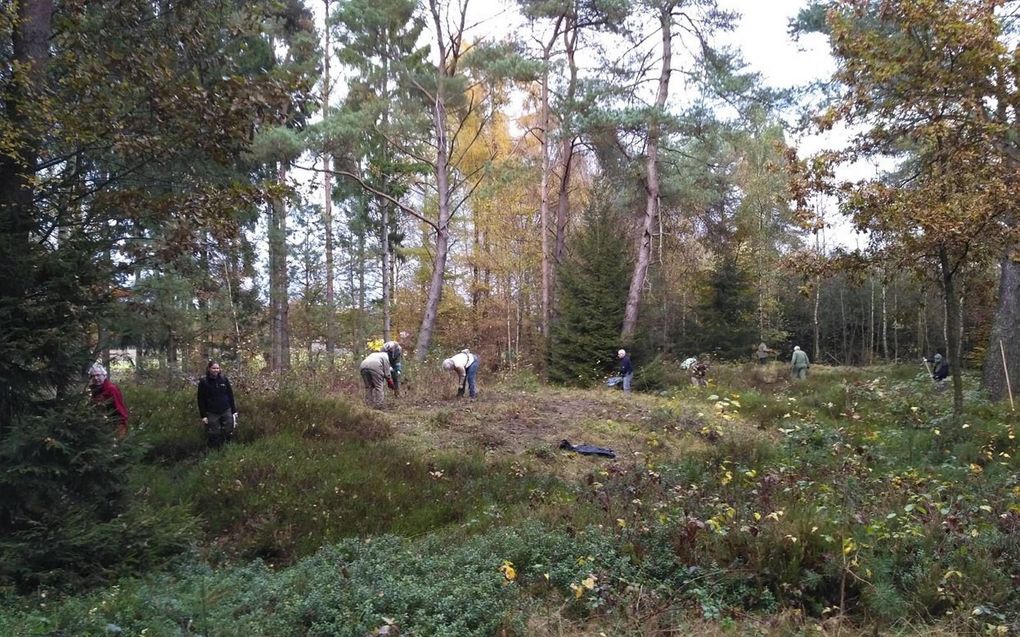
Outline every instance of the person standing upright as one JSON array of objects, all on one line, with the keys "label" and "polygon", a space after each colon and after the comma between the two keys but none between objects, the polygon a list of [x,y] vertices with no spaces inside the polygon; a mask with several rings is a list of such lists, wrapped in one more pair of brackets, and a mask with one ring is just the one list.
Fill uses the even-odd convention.
[{"label": "person standing upright", "polygon": [[204,377],[199,380],[197,391],[197,400],[200,417],[205,428],[208,447],[217,448],[232,440],[236,427],[238,414],[231,385],[229,379],[223,374],[219,362],[209,360]]},{"label": "person standing upright", "polygon": [[619,349],[617,355],[620,361],[619,365],[620,375],[623,379],[623,389],[625,393],[630,393],[633,376],[633,368],[630,356],[624,349]]},{"label": "person standing upright", "polygon": [[810,362],[806,352],[802,351],[799,346],[795,346],[791,359],[792,375],[794,379],[806,379]]},{"label": "person standing upright", "polygon": [[108,411],[108,417],[115,418],[119,421],[116,434],[120,439],[127,435],[128,413],[120,389],[110,381],[106,370],[98,361],[89,368],[89,375],[92,403],[99,405],[105,405]]}]

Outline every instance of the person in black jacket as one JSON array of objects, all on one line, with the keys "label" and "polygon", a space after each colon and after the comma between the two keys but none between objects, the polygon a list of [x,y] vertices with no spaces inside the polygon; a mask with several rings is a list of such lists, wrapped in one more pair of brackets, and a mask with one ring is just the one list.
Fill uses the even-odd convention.
[{"label": "person in black jacket", "polygon": [[937,353],[931,358],[934,365],[932,372],[933,379],[938,383],[943,381],[950,375],[950,368],[948,360],[944,358],[941,354]]},{"label": "person in black jacket", "polygon": [[206,430],[208,446],[212,448],[218,448],[232,439],[236,425],[238,413],[235,404],[232,388],[227,377],[222,374],[220,366],[216,361],[210,361],[207,366],[206,374],[198,383],[197,399],[200,416]]},{"label": "person in black jacket", "polygon": [[630,357],[628,353],[624,349],[620,349],[617,354],[618,358],[620,361],[620,375],[623,379],[622,383],[624,392],[629,394],[631,391],[631,386],[634,372]]}]

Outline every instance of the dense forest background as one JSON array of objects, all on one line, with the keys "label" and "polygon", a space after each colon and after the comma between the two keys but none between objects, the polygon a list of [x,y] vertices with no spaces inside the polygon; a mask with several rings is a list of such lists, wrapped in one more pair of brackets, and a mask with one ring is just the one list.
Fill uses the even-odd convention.
[{"label": "dense forest background", "polygon": [[[791,26],[793,36],[820,31],[831,37],[837,75],[809,91],[772,90],[718,39],[738,18],[708,2],[524,2],[503,8],[524,14],[529,33],[477,39],[466,3],[292,1],[249,4],[16,2],[4,9],[4,288],[5,318],[86,348],[60,348],[80,369],[86,358],[123,356],[139,375],[193,373],[212,356],[244,370],[326,369],[358,360],[371,340],[399,338],[419,361],[438,351],[471,347],[493,368],[529,367],[545,374],[559,333],[592,360],[606,360],[620,344],[636,348],[639,360],[704,353],[745,361],[760,340],[786,354],[798,343],[819,363],[852,364],[915,359],[940,350],[962,367],[979,367],[999,346],[1016,347],[999,289],[1013,276],[1016,75],[1012,3],[935,3],[918,14],[912,2],[808,6]],[[789,139],[840,124],[852,132],[845,148],[801,159]],[[610,210],[616,243],[605,255],[583,237],[602,208]],[[868,181],[841,182],[839,166],[871,158],[891,167]],[[52,356],[10,339],[4,346],[32,361]],[[594,276],[607,293],[576,303]],[[609,329],[588,329],[592,317],[611,318]],[[18,304],[35,297],[46,318]],[[879,47],[876,33],[903,32]],[[601,259],[614,259],[621,267],[597,271]],[[966,32],[941,32],[948,21]]]}]

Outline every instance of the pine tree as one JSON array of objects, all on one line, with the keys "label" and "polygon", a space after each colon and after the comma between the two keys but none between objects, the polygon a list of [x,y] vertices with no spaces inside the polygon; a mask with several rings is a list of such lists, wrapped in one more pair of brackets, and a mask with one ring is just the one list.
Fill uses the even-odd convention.
[{"label": "pine tree", "polygon": [[626,256],[628,252],[625,232],[621,232],[621,224],[613,210],[613,200],[604,187],[596,193],[584,214],[585,227],[569,246],[569,256],[558,275],[558,288],[561,292],[559,320],[552,327],[548,362],[549,378],[554,382],[571,385],[586,385],[598,380],[615,366],[615,353],[618,347],[628,287],[630,266]]}]

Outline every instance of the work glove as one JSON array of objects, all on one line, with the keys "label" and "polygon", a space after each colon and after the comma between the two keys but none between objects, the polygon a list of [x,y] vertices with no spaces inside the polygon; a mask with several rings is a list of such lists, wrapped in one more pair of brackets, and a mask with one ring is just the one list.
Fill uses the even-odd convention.
[{"label": "work glove", "polygon": [[233,418],[234,426],[236,427],[238,423],[238,413],[234,412],[236,413],[233,413]]},{"label": "work glove", "polygon": [[208,424],[208,420],[207,417],[204,417],[201,419],[203,424]]},{"label": "work glove", "polygon": [[387,385],[390,389],[394,389],[394,383],[392,379],[393,378],[386,378],[386,381]]},{"label": "work glove", "polygon": [[465,388],[466,387],[462,386],[458,388],[457,396],[462,398],[465,392]]}]

